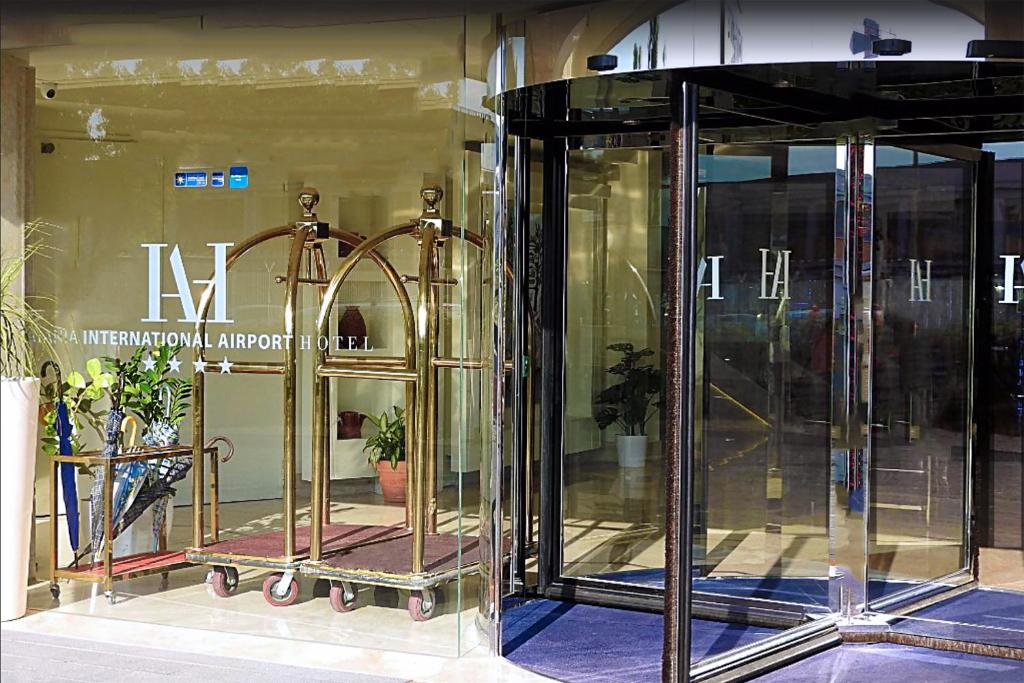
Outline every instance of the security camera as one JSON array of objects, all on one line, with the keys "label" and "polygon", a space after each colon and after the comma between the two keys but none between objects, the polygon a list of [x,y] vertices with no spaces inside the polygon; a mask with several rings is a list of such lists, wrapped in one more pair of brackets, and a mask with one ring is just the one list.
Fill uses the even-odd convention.
[{"label": "security camera", "polygon": [[42,95],[45,99],[54,99],[57,94],[57,85],[54,83],[47,83],[45,82],[40,84],[40,91]]}]

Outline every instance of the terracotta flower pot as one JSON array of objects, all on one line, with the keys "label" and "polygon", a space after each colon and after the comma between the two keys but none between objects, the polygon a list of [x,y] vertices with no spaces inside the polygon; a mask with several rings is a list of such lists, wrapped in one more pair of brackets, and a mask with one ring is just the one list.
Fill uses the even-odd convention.
[{"label": "terracotta flower pot", "polygon": [[377,463],[377,470],[384,500],[389,503],[404,504],[406,500],[406,461],[399,461],[397,469],[393,469],[390,460],[382,460]]}]

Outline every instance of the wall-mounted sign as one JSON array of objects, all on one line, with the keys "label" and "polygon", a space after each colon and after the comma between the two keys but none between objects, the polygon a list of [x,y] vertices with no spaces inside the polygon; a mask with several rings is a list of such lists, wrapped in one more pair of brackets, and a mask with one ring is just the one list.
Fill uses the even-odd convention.
[{"label": "wall-mounted sign", "polygon": [[175,173],[174,178],[174,186],[189,188],[206,187],[208,183],[208,174],[204,171],[180,171]]},{"label": "wall-mounted sign", "polygon": [[234,189],[243,189],[248,187],[249,181],[248,166],[231,166],[229,170],[228,187]]},{"label": "wall-mounted sign", "polygon": [[225,187],[225,173],[222,171],[214,171],[211,175],[211,187]]}]

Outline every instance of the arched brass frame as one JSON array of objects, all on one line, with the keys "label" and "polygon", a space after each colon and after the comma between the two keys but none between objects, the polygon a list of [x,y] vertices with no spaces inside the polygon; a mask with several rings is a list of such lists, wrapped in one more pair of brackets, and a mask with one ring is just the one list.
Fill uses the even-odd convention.
[{"label": "arched brass frame", "polygon": [[[358,262],[388,241],[406,235],[416,239],[419,247],[418,271],[415,277],[402,276],[402,282],[415,281],[419,285],[414,319],[410,310],[406,318],[405,358],[370,358],[348,359],[333,357],[318,347],[314,372],[313,487],[315,491],[326,491],[325,473],[329,450],[326,437],[327,404],[330,377],[340,377],[401,381],[406,383],[407,424],[412,423],[413,429],[407,431],[407,523],[412,533],[411,575],[376,579],[383,583],[416,589],[431,586],[433,581],[424,578],[424,547],[427,533],[436,531],[437,373],[439,369],[482,369],[483,361],[441,357],[437,352],[438,326],[438,299],[435,287],[454,284],[439,277],[440,252],[447,238],[459,238],[479,248],[484,246],[483,237],[445,222],[436,206],[442,195],[440,188],[426,188],[421,193],[425,206],[419,220],[392,228],[359,244],[349,255],[332,278],[324,295],[316,325],[319,338],[327,335],[331,312],[343,284]],[[320,567],[323,550],[322,527],[328,516],[325,496],[313,498],[310,558],[302,572],[318,576],[331,576],[331,572]],[[435,584],[460,574],[461,567],[436,578]],[[362,579],[372,579],[373,572],[355,571]]]},{"label": "arched brass frame", "polygon": [[[282,361],[231,363],[231,374],[282,375],[284,393],[282,466],[284,529],[281,557],[254,557],[207,548],[204,516],[205,472],[202,466],[193,468],[193,547],[186,550],[186,558],[192,561],[228,565],[289,568],[304,557],[296,556],[296,485],[297,419],[296,400],[298,288],[301,283],[318,286],[322,303],[328,282],[326,263],[318,231],[357,249],[364,244],[364,238],[319,222],[313,210],[320,196],[315,190],[304,188],[298,197],[304,213],[303,220],[257,233],[236,246],[227,253],[225,269],[229,272],[237,261],[257,246],[278,238],[286,237],[291,241],[287,275],[277,280],[286,286],[283,317],[286,342]],[[200,463],[205,431],[205,372],[196,370],[193,375],[193,452]],[[381,270],[392,286],[402,307],[408,339],[412,322],[412,305],[398,273],[384,257],[371,248],[362,250]],[[217,459],[212,458],[210,468],[210,543],[217,543],[219,527],[219,481]],[[205,339],[208,313],[215,290],[212,276],[198,303],[196,329],[199,340]],[[328,510],[329,490],[320,482],[321,488],[314,488],[311,497],[320,510]],[[202,345],[196,345],[194,359],[205,362],[206,355]],[[308,268],[305,276],[301,275],[302,255],[308,251]],[[412,358],[412,347],[407,343],[405,362]],[[319,422],[314,427],[315,432],[324,424]]]}]

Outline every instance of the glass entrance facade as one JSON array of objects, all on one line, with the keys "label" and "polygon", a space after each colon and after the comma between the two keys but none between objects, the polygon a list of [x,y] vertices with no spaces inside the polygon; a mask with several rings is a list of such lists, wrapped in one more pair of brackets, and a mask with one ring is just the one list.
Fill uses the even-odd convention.
[{"label": "glass entrance facade", "polygon": [[[1018,63],[961,60],[966,42],[988,42],[1008,14],[995,3],[921,3],[920,15],[895,2],[771,12],[757,3],[687,1],[676,3],[541,3],[521,16],[443,8],[269,11],[263,24],[230,8],[156,10],[126,17],[97,12],[4,17],[4,249],[31,256],[20,280],[49,329],[36,346],[68,380],[45,383],[35,489],[36,573],[29,609],[410,652],[450,656],[488,648],[526,666],[537,649],[569,676],[585,665],[611,681],[686,675],[747,674],[849,639],[915,638],[968,651],[971,643],[1019,656],[1024,628],[1001,600],[1020,599],[1024,306],[1024,136],[1019,116],[1024,80]],[[109,532],[95,523],[129,508],[128,460],[149,454],[167,422],[193,466],[147,517]],[[880,59],[873,41],[923,15],[912,55]],[[95,461],[109,446],[121,458],[108,515]],[[121,376],[130,386],[127,429],[105,433]],[[73,452],[60,454],[56,398],[73,402]],[[124,570],[118,584],[85,549],[94,543]],[[173,572],[130,564],[152,556],[175,560]]]},{"label": "glass entrance facade", "polygon": [[[546,426],[534,434],[537,477],[517,477],[512,499],[539,497],[537,559],[512,567],[511,596],[527,587],[548,598],[650,610],[680,599],[664,550],[674,541],[670,505],[673,453],[681,449],[693,476],[689,492],[692,574],[687,576],[694,671],[710,673],[771,652],[781,644],[820,642],[851,624],[910,624],[909,631],[948,639],[967,632],[975,642],[1003,642],[1007,632],[951,616],[949,626],[920,605],[977,586],[976,540],[971,508],[976,489],[978,413],[993,405],[978,393],[994,378],[977,359],[988,328],[978,304],[1003,295],[978,233],[1002,230],[986,217],[997,187],[988,179],[999,149],[1022,149],[1016,133],[992,136],[992,145],[979,147],[964,135],[915,137],[900,125],[856,121],[832,126],[782,125],[800,101],[777,83],[836,78],[834,64],[781,67],[597,77],[524,89],[506,96],[516,153],[515,197],[543,187],[544,211],[520,211],[511,227],[528,245],[522,280],[543,283],[537,316],[541,341],[528,356],[529,368],[541,367],[534,407]],[[691,347],[666,324],[673,306],[672,231],[685,228],[695,253],[681,297],[693,297]],[[869,98],[884,88],[928,87],[901,83],[913,69],[878,64],[848,87]],[[682,82],[697,82],[695,147],[675,144]],[[691,413],[668,414],[675,362],[692,363],[694,383],[680,390]],[[995,91],[1010,97],[1020,77],[1009,67],[986,72]],[[938,79],[970,76],[970,67],[951,64],[920,67]],[[667,428],[673,420],[692,421],[692,450]],[[519,651],[522,626],[512,601],[509,649]],[[723,621],[738,625],[732,638],[705,639]],[[692,215],[676,216],[692,182]],[[687,176],[678,158],[691,152],[695,177]],[[599,645],[620,657],[611,638]]]}]

